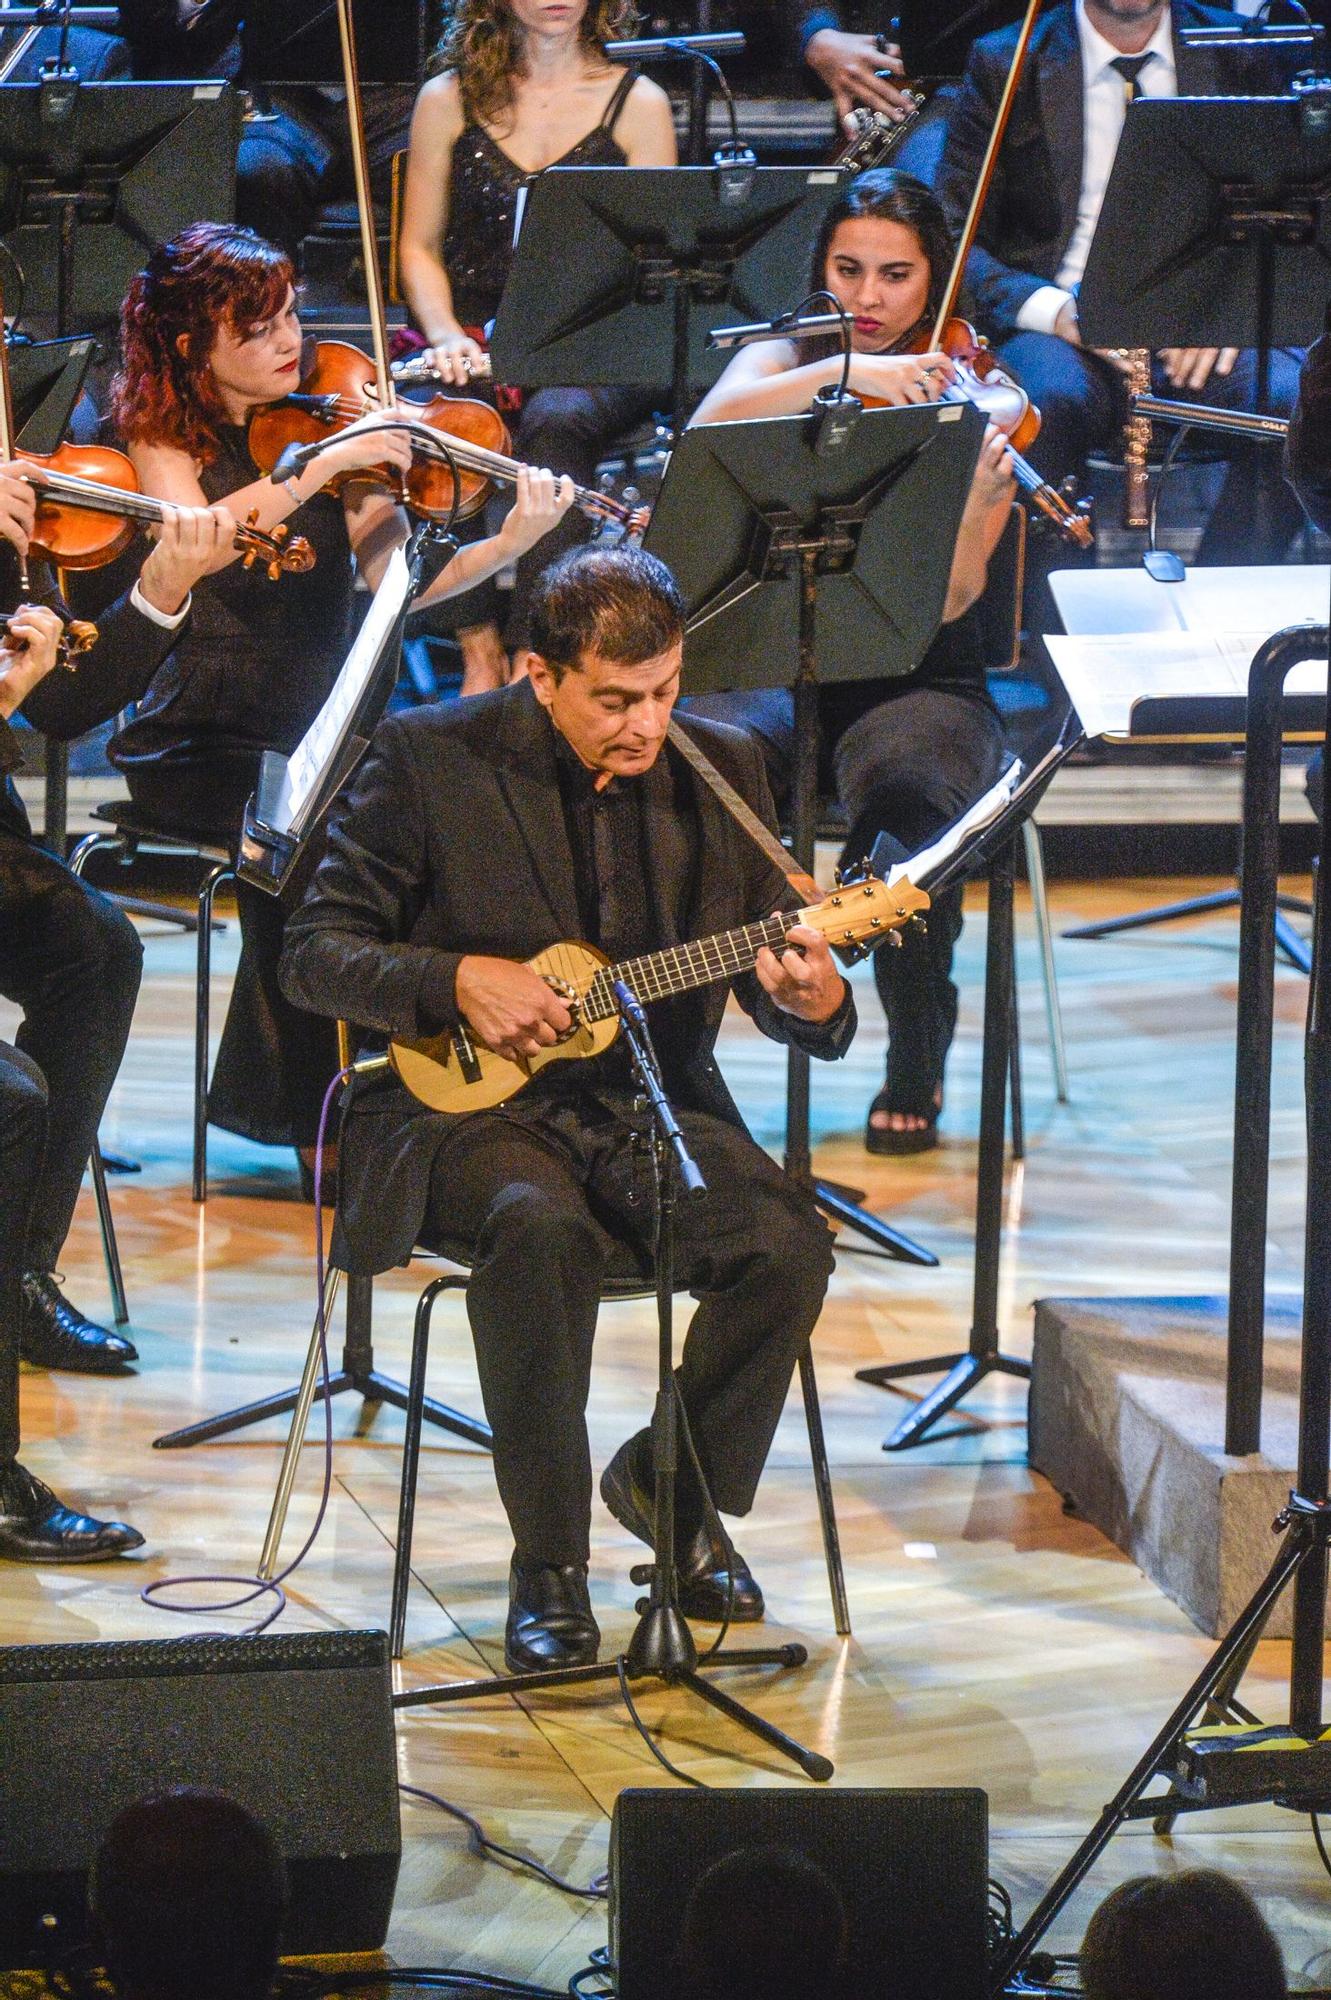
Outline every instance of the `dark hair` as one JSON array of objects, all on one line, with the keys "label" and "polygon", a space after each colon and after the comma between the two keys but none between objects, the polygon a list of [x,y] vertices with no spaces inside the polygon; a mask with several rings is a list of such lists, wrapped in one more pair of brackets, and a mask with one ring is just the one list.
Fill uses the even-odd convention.
[{"label": "dark hair", "polygon": [[929,308],[937,309],[950,271],[954,248],[948,223],[936,195],[921,180],[892,167],[873,169],[856,177],[825,212],[816,242],[810,269],[810,290],[824,289],[826,266],[833,235],[842,222],[863,216],[897,223],[913,231],[930,268]]},{"label": "dark hair", "polygon": [[111,386],[111,411],[118,434],[125,441],[176,445],[206,464],[216,456],[219,428],[227,414],[214,384],[209,362],[219,325],[240,335],[280,313],[294,280],[293,266],[284,252],[249,229],[231,224],[195,223],[155,250],[130,285],[121,313],[121,365]]},{"label": "dark hair", "polygon": [[[464,107],[470,117],[495,124],[514,106],[513,82],[522,62],[519,31],[508,0],[455,0],[452,16],[430,69],[452,68],[457,72]],[[600,58],[601,44],[607,40],[631,38],[640,18],[633,0],[590,0],[579,30],[579,42],[588,53]]]},{"label": "dark hair", "polygon": [[286,1870],[268,1832],[251,1813],[223,1792],[182,1787],[125,1808],[111,1824],[95,1857],[90,1888],[92,1924],[117,1995],[124,2000],[258,2000],[269,1992],[277,1962],[286,1898]]},{"label": "dark hair", "polygon": [[628,667],[656,658],[683,638],[684,603],[671,571],[657,558],[630,544],[609,548],[582,546],[567,553],[538,576],[529,605],[529,646],[549,664],[557,682],[566,670],[580,666],[587,652]]},{"label": "dark hair", "polygon": [[1195,1869],[1170,1877],[1138,1877],[1121,1884],[1108,1895],[1090,1919],[1080,1956],[1081,1981],[1087,2000],[1264,2000],[1285,2000],[1287,1985],[1280,1948],[1251,1895],[1238,1883],[1213,1870]]},{"label": "dark hair", "polygon": [[795,1850],[771,1846],[738,1849],[714,1864],[695,1882],[684,1913],[680,1950],[683,2000],[805,2000],[820,2000],[835,1989],[845,1961],[848,1929],[845,1906],[833,1882],[813,1861]]}]

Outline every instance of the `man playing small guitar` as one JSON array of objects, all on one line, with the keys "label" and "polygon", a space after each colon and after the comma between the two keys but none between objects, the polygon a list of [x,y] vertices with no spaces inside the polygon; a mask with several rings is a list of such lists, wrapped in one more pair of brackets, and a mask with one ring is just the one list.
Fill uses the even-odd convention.
[{"label": "man playing small guitar", "polygon": [[[569,1001],[525,961],[564,940],[583,939],[612,961],[632,960],[759,922],[802,899],[667,738],[682,656],[683,608],[670,572],[641,550],[579,549],[544,573],[533,596],[529,679],[449,707],[427,707],[385,721],[330,832],[329,848],[304,906],[289,923],[281,980],[296,1004],[344,1017],[390,1041],[418,1042],[466,1027],[475,1042],[505,1058],[529,1061],[576,1028]],[[647,1270],[651,1205],[629,1063],[619,1040],[582,1060],[550,1062],[506,1102],[464,1116],[430,1109],[387,1074],[367,1083],[343,1126],[339,1257],[355,1272],[385,1270],[420,1242],[463,1241],[474,1261],[468,1301],[499,1489],[515,1538],[505,1656],[513,1671],[594,1661],[600,1639],[586,1586],[592,1473],[584,1417],[595,1323],[606,1271]],[[817,1321],[832,1264],[831,1240],[808,1195],[784,1176],[744,1130],[712,1056],[728,985],[722,978],[653,1001],[648,1015],[669,1092],[709,1189],[678,1212],[677,1279],[699,1296],[678,1374],[702,1469],[723,1512],[748,1512],[797,1359]],[[765,1033],[828,1059],[843,1054],[854,1030],[853,1002],[820,929],[799,923],[754,951],[732,990]],[[761,1618],[763,1595],[740,1557],[731,1576],[691,1478],[681,1480],[676,1538],[683,1608],[694,1617]],[[770,827],[774,817],[758,751],[737,731],[689,717],[686,730]],[[650,1541],[652,1486],[647,1432],[623,1445],[602,1477],[601,1493],[618,1521]]]}]

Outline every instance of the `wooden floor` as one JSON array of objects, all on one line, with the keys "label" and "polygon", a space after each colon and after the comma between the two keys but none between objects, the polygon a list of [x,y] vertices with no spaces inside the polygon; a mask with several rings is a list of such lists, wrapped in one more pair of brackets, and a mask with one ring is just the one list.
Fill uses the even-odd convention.
[{"label": "wooden floor", "polygon": [[[844,1246],[815,1344],[849,1576],[854,1638],[834,1636],[799,1408],[792,1400],[741,1546],[765,1585],[771,1635],[800,1637],[811,1659],[799,1673],[730,1675],[735,1691],[836,1760],[839,1785],[981,1784],[992,1801],[992,1868],[1026,1912],[1209,1652],[1186,1618],[1026,1467],[1022,1385],[991,1379],[952,1435],[900,1459],[879,1446],[901,1403],[854,1381],[856,1368],[964,1345],[968,1323],[983,903],[976,898],[961,950],[962,1024],[951,1067],[942,1151],[909,1163],[869,1162],[857,1135],[881,1066],[882,1033],[866,972],[861,1036],[846,1063],[814,1079],[819,1167],[868,1187],[871,1203],[938,1252],[939,1270],[914,1269]],[[309,1330],[312,1290],[312,1211],[297,1204],[286,1161],[215,1134],[211,1200],[195,1208],[188,1190],[192,943],[151,932],[136,1030],[103,1138],[143,1161],[142,1176],[112,1184],[141,1370],[120,1383],[31,1373],[24,1380],[25,1457],[64,1494],[134,1521],[149,1538],[144,1560],[97,1569],[3,1574],[3,1638],[65,1641],[175,1633],[178,1624],[138,1601],[149,1577],[255,1564],[278,1464],[278,1426],[170,1458],[148,1450],[156,1433],[293,1380]],[[1071,1105],[1054,1104],[1034,950],[1021,904],[1029,1159],[1009,1179],[1002,1307],[1006,1343],[1028,1352],[1032,1301],[1041,1295],[1217,1291],[1225,1285],[1237,929],[1226,919],[1058,950],[1073,1083]],[[600,1693],[409,1712],[400,1723],[401,1775],[477,1812],[493,1834],[583,1881],[605,1868],[610,1807],[621,1786],[666,1782],[614,1699]],[[399,1963],[465,1964],[560,1985],[604,1938],[604,1912],[471,1856],[462,1829],[427,1806],[404,1804],[405,1857],[389,1948]],[[405,1683],[476,1673],[500,1662],[508,1542],[485,1455],[431,1436],[423,1461]],[[1295,1988],[1331,1984],[1328,1890],[1305,1820],[1265,1808],[1198,1818],[1164,1843],[1142,1825],[1119,1837],[1052,1935],[1071,1948],[1098,1896],[1128,1873],[1218,1863],[1253,1885],[1283,1940]],[[386,1622],[401,1419],[338,1403],[334,1495],[324,1533],[294,1583],[288,1628]],[[1302,1233],[1300,1039],[1306,984],[1279,974],[1271,1283],[1297,1290]],[[674,1758],[713,1786],[805,1782],[688,1697],[645,1692],[642,1709]],[[605,1313],[589,1417],[598,1465],[650,1409],[651,1310],[623,1305]],[[780,1145],[781,1069],[776,1052],[736,1017],[723,1035],[725,1068],[760,1139]],[[610,1649],[627,1639],[635,1594],[627,1572],[640,1551],[596,1503],[592,1594]],[[451,1304],[440,1317],[432,1386],[463,1408],[480,1407],[464,1324]],[[378,1286],[379,1361],[401,1376],[418,1274],[398,1273]],[[107,1290],[87,1196],[64,1260],[71,1293],[88,1312],[106,1312]],[[1148,904],[1179,884],[1119,883],[1054,890],[1058,922]],[[1253,1705],[1278,1720],[1289,1649],[1267,1643],[1248,1682]],[[292,1537],[309,1524],[321,1466],[312,1447],[303,1459]],[[235,944],[233,925],[217,949],[219,1008]]]}]

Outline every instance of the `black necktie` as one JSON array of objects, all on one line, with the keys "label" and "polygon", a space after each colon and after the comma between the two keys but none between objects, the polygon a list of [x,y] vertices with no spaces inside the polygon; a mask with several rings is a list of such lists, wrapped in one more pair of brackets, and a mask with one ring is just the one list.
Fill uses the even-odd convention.
[{"label": "black necktie", "polygon": [[1142,96],[1140,73],[1151,59],[1154,52],[1136,56],[1118,56],[1112,60],[1111,66],[1122,76],[1126,100],[1130,103]]}]

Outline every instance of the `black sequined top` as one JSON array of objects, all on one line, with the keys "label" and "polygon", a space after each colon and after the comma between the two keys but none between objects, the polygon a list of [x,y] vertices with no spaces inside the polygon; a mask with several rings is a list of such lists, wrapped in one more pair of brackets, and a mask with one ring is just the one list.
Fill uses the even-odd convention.
[{"label": "black sequined top", "polygon": [[[470,118],[453,148],[449,190],[448,219],[442,251],[458,321],[467,326],[484,327],[496,313],[512,260],[519,193],[538,177],[523,171],[481,126]],[[626,165],[626,154],[612,134],[638,71],[628,70],[614,92],[599,124],[552,165],[562,166]]]}]

